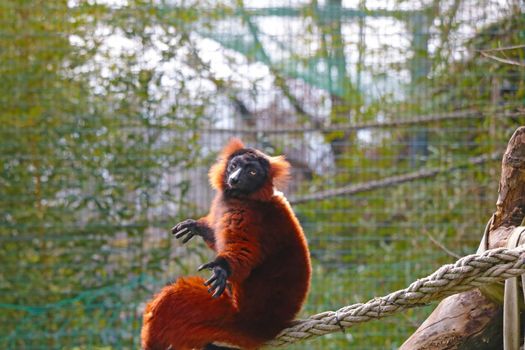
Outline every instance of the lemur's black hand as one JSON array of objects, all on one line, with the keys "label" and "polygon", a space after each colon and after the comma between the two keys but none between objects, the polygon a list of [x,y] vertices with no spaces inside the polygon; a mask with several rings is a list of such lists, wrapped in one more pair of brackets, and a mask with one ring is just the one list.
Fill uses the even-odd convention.
[{"label": "lemur's black hand", "polygon": [[183,244],[187,243],[191,238],[198,234],[197,222],[192,219],[188,219],[179,223],[172,228],[172,234],[174,234],[176,239],[180,239],[180,238],[184,237],[182,241]]},{"label": "lemur's black hand", "polygon": [[205,286],[209,286],[208,292],[213,293],[211,297],[216,298],[222,295],[227,285],[227,278],[231,275],[231,270],[226,260],[222,258],[218,258],[213,261],[209,263],[201,265],[198,269],[200,271],[204,269],[210,269],[213,273],[211,277],[204,283]]}]

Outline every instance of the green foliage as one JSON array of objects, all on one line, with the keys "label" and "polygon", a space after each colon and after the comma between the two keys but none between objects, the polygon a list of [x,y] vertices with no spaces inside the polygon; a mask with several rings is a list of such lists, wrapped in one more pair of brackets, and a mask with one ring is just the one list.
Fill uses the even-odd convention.
[{"label": "green foliage", "polygon": [[[1,70],[3,81],[0,91],[3,108],[0,114],[1,132],[0,191],[2,220],[0,225],[1,251],[0,304],[13,311],[1,312],[1,348],[53,348],[95,344],[117,345],[135,340],[140,324],[137,307],[151,292],[143,289],[129,290],[131,281],[140,288],[136,281],[147,272],[151,275],[165,273],[159,266],[159,259],[165,258],[169,244],[164,234],[168,220],[164,209],[167,202],[178,203],[182,215],[185,205],[182,199],[188,183],[168,174],[195,165],[199,154],[198,135],[187,130],[196,126],[202,118],[206,97],[194,104],[180,77],[171,87],[161,84],[165,72],[147,65],[142,59],[145,52],[160,45],[158,65],[169,62],[185,44],[176,36],[157,39],[151,35],[152,28],[158,26],[167,31],[171,26],[160,21],[157,11],[136,12],[142,15],[130,17],[127,11],[84,3],[70,8],[66,2],[6,2],[2,3]],[[105,33],[122,32],[134,43],[132,49],[115,54],[114,48],[105,47],[98,31]],[[99,291],[110,286],[113,294],[80,296],[87,290]],[[158,238],[156,244],[145,240],[153,231]],[[165,103],[174,90],[177,94],[176,103]]]}]

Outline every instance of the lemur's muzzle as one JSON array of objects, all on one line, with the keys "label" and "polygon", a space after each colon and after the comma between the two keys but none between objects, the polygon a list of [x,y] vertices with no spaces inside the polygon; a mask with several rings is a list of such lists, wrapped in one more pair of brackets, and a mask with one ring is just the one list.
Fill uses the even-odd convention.
[{"label": "lemur's muzzle", "polygon": [[239,182],[240,174],[242,170],[242,169],[240,166],[239,168],[235,170],[232,174],[230,174],[227,181],[229,186],[232,187],[238,183]]}]

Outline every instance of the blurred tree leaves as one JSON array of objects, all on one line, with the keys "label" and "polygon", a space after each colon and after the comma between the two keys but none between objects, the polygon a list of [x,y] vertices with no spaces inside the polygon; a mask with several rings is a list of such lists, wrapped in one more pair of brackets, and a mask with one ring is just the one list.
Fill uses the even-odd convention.
[{"label": "blurred tree leaves", "polygon": [[[141,322],[137,317],[137,305],[150,293],[140,287],[124,305],[121,299],[127,285],[145,273],[166,273],[159,269],[159,259],[170,255],[166,220],[175,214],[166,211],[166,203],[176,203],[187,185],[177,173],[196,164],[200,150],[195,126],[203,119],[207,98],[204,91],[195,102],[186,81],[200,79],[200,75],[183,56],[189,40],[183,29],[185,22],[194,20],[193,16],[180,16],[175,23],[149,2],[131,1],[125,6],[102,5],[87,1],[0,1],[0,102],[2,106],[0,113],[0,242],[0,305],[27,305],[26,311],[2,311],[0,318],[0,347],[5,348],[57,347],[95,343],[121,345],[124,338],[117,334],[105,337],[103,332],[122,320],[128,342],[134,342]],[[87,290],[123,284],[117,292],[98,297],[90,303],[42,313],[41,306],[64,302]],[[90,334],[84,333],[85,321],[89,322]],[[175,66],[182,63],[188,65],[183,72]],[[178,206],[178,215],[183,215],[184,207]]]}]

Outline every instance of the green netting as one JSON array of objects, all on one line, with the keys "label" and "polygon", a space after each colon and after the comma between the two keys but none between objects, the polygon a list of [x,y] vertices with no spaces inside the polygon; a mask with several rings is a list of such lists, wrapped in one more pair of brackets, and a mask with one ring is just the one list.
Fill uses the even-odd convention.
[{"label": "green netting", "polygon": [[[292,199],[325,192],[326,197],[293,205],[308,235],[314,267],[312,290],[301,317],[389,293],[455,259],[449,253],[461,255],[474,251],[495,205],[500,164],[491,154],[502,151],[514,129],[525,121],[525,73],[524,68],[525,18],[521,1],[460,0],[450,1],[186,1],[10,1],[0,0],[0,349],[138,349],[142,310],[147,300],[164,285],[182,275],[195,274],[197,266],[212,256],[197,240],[183,247],[168,234],[171,226],[180,220],[205,214],[212,196],[205,174],[219,149],[231,135],[270,153],[285,153],[293,166],[293,183],[284,191]],[[292,348],[339,349],[381,349],[398,347],[432,309],[422,308]],[[430,175],[345,195],[329,196],[331,190],[419,171],[442,169]],[[483,57],[482,52],[516,64]]]}]

